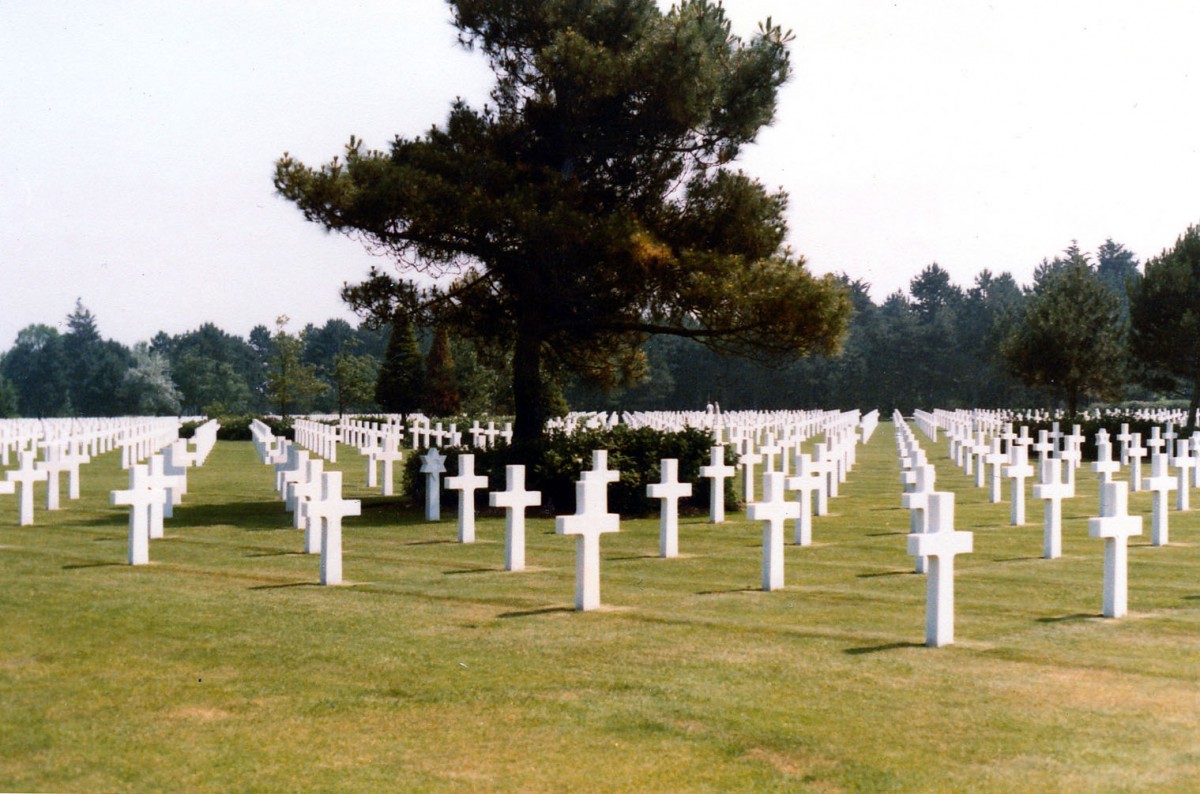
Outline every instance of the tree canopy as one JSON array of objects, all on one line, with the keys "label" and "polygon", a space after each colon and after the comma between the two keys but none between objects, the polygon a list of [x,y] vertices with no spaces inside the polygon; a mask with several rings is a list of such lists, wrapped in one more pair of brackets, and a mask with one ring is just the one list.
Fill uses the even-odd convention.
[{"label": "tree canopy", "polygon": [[1081,399],[1087,396],[1108,397],[1116,395],[1125,375],[1125,326],[1120,317],[1120,302],[1116,294],[1103,284],[1087,256],[1073,243],[1062,256],[1037,267],[1033,289],[1022,318],[1003,344],[1003,353],[1013,372],[1030,386],[1060,393],[1064,398],[1068,414],[1074,418]]},{"label": "tree canopy", "polygon": [[1200,228],[1191,225],[1171,248],[1146,263],[1144,276],[1133,284],[1130,292],[1131,350],[1141,369],[1141,379],[1152,387],[1190,396],[1190,417],[1194,418],[1200,403]]},{"label": "tree canopy", "polygon": [[421,325],[451,328],[458,335],[492,340],[511,350],[517,439],[527,441],[541,433],[547,407],[545,370],[562,369],[604,386],[628,382],[645,372],[641,346],[649,335],[664,333],[693,338],[715,349],[771,360],[838,349],[851,309],[841,285],[833,277],[814,278],[785,246],[787,197],[728,165],[774,116],[777,90],[789,78],[789,34],[767,20],[748,42],[732,35],[722,6],[703,0],[686,0],[664,14],[653,0],[450,0],[461,44],[483,52],[496,78],[491,105],[478,110],[456,101],[445,124],[417,138],[397,137],[387,152],[368,150],[353,136],[342,158],[314,170],[285,155],[276,164],[275,187],[313,222],[353,235],[396,261],[397,273],[373,270],[368,280],[342,292],[353,307],[382,325],[400,311]]}]

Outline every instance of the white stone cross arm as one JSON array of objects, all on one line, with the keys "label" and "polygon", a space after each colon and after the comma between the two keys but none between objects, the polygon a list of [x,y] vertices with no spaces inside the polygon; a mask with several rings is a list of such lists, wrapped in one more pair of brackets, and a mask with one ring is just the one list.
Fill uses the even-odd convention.
[{"label": "white stone cross arm", "polygon": [[601,534],[619,531],[619,515],[607,512],[607,482],[600,471],[583,472],[582,479],[576,483],[576,514],[556,517],[556,530],[559,534],[576,536],[576,609],[580,611],[595,609],[600,603],[599,568],[599,539]]},{"label": "white stone cross arm", "polygon": [[525,569],[525,510],[541,504],[541,492],[525,490],[525,467],[521,465],[507,465],[506,470],[506,490],[489,493],[489,504],[494,507],[504,507],[506,512],[505,559],[505,569],[511,571],[520,571]]},{"label": "white stone cross arm", "polygon": [[954,560],[957,555],[973,552],[973,533],[954,530],[954,493],[933,493],[928,496],[928,523],[926,533],[908,534],[908,551],[910,555],[928,558],[926,621],[926,644],[931,647],[940,647],[954,642]]},{"label": "white stone cross arm", "polygon": [[477,475],[474,471],[474,454],[459,454],[458,459],[458,475],[446,478],[446,489],[459,491],[458,520],[458,540],[462,543],[473,543],[475,539],[475,491],[487,488],[489,479],[484,475]]},{"label": "white stone cross arm", "polygon": [[749,505],[747,511],[749,520],[764,521],[762,589],[769,592],[784,587],[784,551],[783,532],[785,520],[800,518],[800,503],[786,500],[783,472],[769,471],[764,474],[764,496],[763,501]]}]

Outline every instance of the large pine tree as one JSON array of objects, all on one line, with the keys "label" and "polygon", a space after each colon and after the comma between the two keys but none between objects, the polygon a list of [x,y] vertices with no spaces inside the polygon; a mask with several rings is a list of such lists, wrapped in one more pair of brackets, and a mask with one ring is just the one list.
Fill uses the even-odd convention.
[{"label": "large pine tree", "polygon": [[[399,310],[423,325],[448,327],[458,335],[502,341],[512,352],[516,440],[528,442],[540,436],[547,410],[545,369],[572,371],[601,386],[621,383],[645,372],[641,344],[656,332],[695,338],[716,349],[776,360],[837,349],[849,314],[849,302],[835,278],[814,278],[784,245],[786,197],[729,165],[774,116],[777,91],[789,76],[788,33],[767,21],[748,42],[732,35],[723,7],[707,0],[685,0],[665,13],[651,0],[450,0],[460,41],[486,56],[496,78],[491,105],[479,110],[457,101],[446,124],[416,139],[397,138],[387,152],[370,151],[352,137],[344,157],[314,170],[285,155],[276,165],[275,187],[311,220],[350,234],[395,258],[399,273],[374,271],[369,280],[342,293],[356,309],[381,321]],[[431,283],[428,274],[451,277]]]}]

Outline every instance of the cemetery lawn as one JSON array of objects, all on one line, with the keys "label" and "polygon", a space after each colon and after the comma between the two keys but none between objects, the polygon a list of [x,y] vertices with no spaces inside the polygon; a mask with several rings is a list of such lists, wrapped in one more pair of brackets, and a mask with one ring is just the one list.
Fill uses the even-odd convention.
[{"label": "cemetery lawn", "polygon": [[503,571],[503,517],[479,518],[475,545],[457,544],[451,493],[441,523],[431,524],[362,488],[364,463],[349,447],[339,450],[347,497],[364,499],[364,516],[345,521],[345,587],[317,587],[318,557],[308,556],[250,443],[220,441],[204,468],[190,470],[188,494],[143,567],[127,567],[127,510],[108,506],[108,492],[127,482],[114,453],[83,468],[83,499],[48,515],[40,485],[35,526],[17,528],[15,496],[0,496],[0,789],[25,791],[434,790],[796,790],[1200,791],[1200,511],[1171,514],[1171,546],[1150,548],[1149,495],[1131,494],[1130,509],[1147,517],[1130,550],[1128,618],[1101,619],[1102,541],[1087,537],[1086,517],[1096,513],[1095,476],[1081,468],[1079,497],[1064,503],[1063,559],[1042,560],[1041,502],[1028,498],[1029,525],[1009,528],[1007,500],[995,505],[945,458],[945,445],[919,438],[938,468],[938,489],[957,492],[957,529],[975,532],[974,553],[957,558],[957,644],[938,650],[924,648],[925,578],[911,572],[891,424],[882,423],[826,516],[814,518],[814,547],[787,549],[786,590],[761,593],[761,527],[735,511],[723,526],[694,515],[681,519],[679,560],[657,559],[657,518],[622,522],[622,532],[601,538],[601,611],[574,613],[574,539],[554,534],[552,518],[530,518],[526,573]]}]

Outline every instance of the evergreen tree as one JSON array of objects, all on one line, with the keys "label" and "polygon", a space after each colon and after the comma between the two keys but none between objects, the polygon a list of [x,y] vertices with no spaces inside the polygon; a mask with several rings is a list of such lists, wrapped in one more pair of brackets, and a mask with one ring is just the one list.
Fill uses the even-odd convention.
[{"label": "evergreen tree", "polygon": [[1131,351],[1139,365],[1139,379],[1151,388],[1186,395],[1190,398],[1189,424],[1194,424],[1197,410],[1200,406],[1200,227],[1190,226],[1172,247],[1146,263],[1144,276],[1132,285],[1130,293]]},{"label": "evergreen tree", "polygon": [[1020,322],[1002,345],[1003,355],[1016,376],[1031,387],[1060,394],[1064,398],[1067,412],[1071,418],[1075,417],[1081,400],[1087,397],[1111,398],[1116,396],[1123,381],[1125,366],[1124,327],[1120,319],[1120,307],[1116,296],[1102,284],[1086,256],[1073,243],[1062,257],[1038,267],[1033,288]]},{"label": "evergreen tree", "polygon": [[422,403],[424,391],[424,368],[414,329],[407,315],[398,311],[392,319],[392,327],[384,359],[380,367],[375,390],[375,400],[380,409],[388,413],[408,414],[419,410]]},{"label": "evergreen tree", "polygon": [[[779,360],[838,348],[850,307],[836,279],[812,277],[786,247],[786,198],[729,165],[774,116],[777,91],[790,75],[789,34],[768,21],[749,42],[732,35],[724,8],[707,0],[685,0],[664,13],[654,0],[515,0],[450,0],[462,44],[484,53],[496,78],[491,105],[479,111],[457,101],[446,124],[417,139],[396,138],[388,152],[368,151],[352,137],[344,157],[314,170],[285,155],[277,164],[274,185],[312,221],[360,236],[369,246],[393,254],[401,277],[379,271],[342,294],[357,310],[383,319],[401,308],[422,323],[496,341],[511,349],[516,442],[533,442],[540,434],[552,402],[544,392],[559,381],[545,370],[572,372],[602,385],[617,385],[645,372],[641,346],[651,334],[666,333],[697,339],[719,351]],[[449,271],[458,277],[429,287],[425,273]]]},{"label": "evergreen tree", "polygon": [[462,395],[457,376],[448,333],[442,325],[435,329],[430,350],[426,358],[424,401],[424,411],[433,416],[455,416],[461,411]]},{"label": "evergreen tree", "polygon": [[329,380],[339,418],[348,410],[368,404],[371,400],[378,377],[378,361],[370,356],[353,354],[346,349],[334,355]]},{"label": "evergreen tree", "polygon": [[285,315],[276,319],[276,331],[272,338],[272,351],[266,385],[267,395],[278,408],[280,416],[285,418],[302,407],[307,400],[328,388],[321,382],[312,366],[302,362],[303,342],[301,338],[288,334],[285,328],[290,319]]}]

